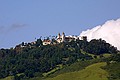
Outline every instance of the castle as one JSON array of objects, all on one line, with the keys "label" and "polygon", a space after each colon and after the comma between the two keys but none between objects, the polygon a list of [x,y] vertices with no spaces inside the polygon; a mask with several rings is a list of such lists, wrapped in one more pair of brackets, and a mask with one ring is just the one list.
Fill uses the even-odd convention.
[{"label": "castle", "polygon": [[[49,38],[42,40],[42,44],[45,45],[53,45],[58,44],[64,42],[69,42],[73,41],[82,40],[87,41],[87,36],[66,36],[64,32],[63,31],[62,36],[59,32],[58,35],[56,38],[49,39]],[[35,46],[37,43],[37,41],[33,41],[35,42],[25,43],[23,42],[15,47],[17,49],[21,48],[19,47],[23,48],[27,46],[29,46],[31,49],[31,47],[35,47]]]},{"label": "castle", "polygon": [[64,31],[61,36],[60,33],[58,34],[57,41],[58,43],[65,42],[72,42],[70,41],[74,40],[76,39],[74,37],[66,36],[65,35]]},{"label": "castle", "polygon": [[[63,32],[61,36],[59,32],[57,38],[55,41],[58,43],[67,42],[76,41],[77,39],[82,40],[86,40],[87,42],[87,36],[78,37],[74,36],[66,36],[64,32]],[[52,43],[52,41],[50,40],[43,40],[43,45],[53,44]]]}]

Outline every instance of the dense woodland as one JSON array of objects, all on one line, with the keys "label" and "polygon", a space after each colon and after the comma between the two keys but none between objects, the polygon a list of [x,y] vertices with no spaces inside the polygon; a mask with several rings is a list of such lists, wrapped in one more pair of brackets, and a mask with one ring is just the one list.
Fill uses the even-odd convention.
[{"label": "dense woodland", "polygon": [[105,69],[109,74],[109,75],[108,79],[111,80],[119,80],[120,78],[120,52],[119,54],[115,54],[113,55],[109,58],[108,59],[106,62],[107,62],[107,65],[102,69]]},{"label": "dense woodland", "polygon": [[[49,45],[45,45],[47,46],[42,45],[42,41],[41,39],[37,39],[36,44],[27,43],[25,47],[22,47],[18,45],[14,48],[8,49],[0,49],[0,78],[4,78],[8,76],[15,76],[15,80],[19,80],[25,78],[23,79],[28,79],[33,77],[42,76],[40,77],[44,76],[42,74],[51,70],[58,66],[59,64],[64,65],[69,65],[77,61],[85,61],[90,60],[94,58],[96,58],[97,55],[101,55],[101,58],[104,53],[108,53],[113,55],[115,56],[113,56],[107,60],[108,64],[113,60],[119,62],[120,62],[120,54],[119,56],[117,55],[118,51],[114,46],[112,46],[108,43],[106,43],[106,41],[100,39],[98,40],[94,39],[89,42],[85,40],[79,40],[68,42],[64,42],[59,44]],[[82,51],[89,53],[90,54],[84,54],[82,53]],[[90,55],[88,55],[91,54],[95,55],[94,57]],[[23,45],[25,45],[24,42],[20,44]],[[110,67],[111,65],[110,66],[106,66],[106,67]],[[17,75],[19,74],[20,76]]]}]

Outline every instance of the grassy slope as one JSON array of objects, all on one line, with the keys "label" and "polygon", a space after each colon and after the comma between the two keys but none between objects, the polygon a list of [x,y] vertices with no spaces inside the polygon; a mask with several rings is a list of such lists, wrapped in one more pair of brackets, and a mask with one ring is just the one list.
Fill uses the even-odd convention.
[{"label": "grassy slope", "polygon": [[109,76],[109,80],[120,80],[120,62],[116,62],[118,63],[112,63],[102,68],[104,68],[107,72],[108,70]]},{"label": "grassy slope", "polygon": [[13,80],[14,77],[12,76],[8,76],[8,77],[1,79],[0,80]]},{"label": "grassy slope", "polygon": [[62,69],[62,65],[60,64],[61,65],[57,65],[57,67],[50,71],[46,73],[43,73],[44,78],[45,77],[48,76],[48,75],[53,73],[60,69]]},{"label": "grassy slope", "polygon": [[102,63],[96,63],[87,67],[83,70],[74,72],[71,72],[59,75],[53,78],[46,79],[49,80],[109,80],[107,79],[108,73],[106,71],[100,68],[101,66],[105,66],[107,64],[104,62],[100,62]]}]

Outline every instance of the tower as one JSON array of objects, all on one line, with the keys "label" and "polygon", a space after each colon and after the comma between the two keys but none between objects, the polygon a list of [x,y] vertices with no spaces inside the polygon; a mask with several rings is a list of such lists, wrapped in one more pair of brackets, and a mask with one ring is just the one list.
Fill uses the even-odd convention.
[{"label": "tower", "polygon": [[58,32],[58,37],[56,38],[61,38],[60,32],[59,34]]},{"label": "tower", "polygon": [[61,43],[62,42],[66,41],[65,40],[65,33],[63,32],[61,37],[62,39]]},{"label": "tower", "polygon": [[62,39],[60,33],[58,33],[57,40],[58,43],[61,43]]}]

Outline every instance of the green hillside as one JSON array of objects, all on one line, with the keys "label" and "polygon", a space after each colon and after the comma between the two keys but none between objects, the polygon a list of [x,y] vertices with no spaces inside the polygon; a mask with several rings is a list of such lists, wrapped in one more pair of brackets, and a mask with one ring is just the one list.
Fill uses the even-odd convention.
[{"label": "green hillside", "polygon": [[[65,42],[58,44],[59,43],[48,45],[42,45],[42,40],[38,38],[35,44],[29,43],[24,44],[24,42],[14,48],[6,49],[0,49],[0,79],[5,79],[9,80],[12,78],[9,76],[13,76],[14,80],[41,80],[46,79],[51,80],[61,80],[66,79],[64,80],[70,79],[68,80],[75,79],[81,80],[79,79],[86,80],[91,79],[93,80],[93,78],[97,80],[102,79],[102,80],[106,79],[107,74],[103,69],[99,68],[106,65],[106,63],[99,63],[102,62],[107,62],[107,64],[106,71],[108,71],[109,75],[112,75],[108,68],[107,67],[110,67],[112,70],[112,67],[108,65],[108,63],[118,61],[118,63],[120,58],[118,56],[112,56],[118,54],[118,50],[114,47],[107,43],[103,40],[99,39],[100,40],[92,40],[89,42],[85,40],[78,40],[69,42]],[[119,72],[115,72],[114,74],[115,76],[113,78],[119,78]],[[94,64],[97,63],[99,64]]]},{"label": "green hillside", "polygon": [[108,74],[105,70],[101,69],[101,67],[106,65],[106,63],[104,62],[99,62],[101,63],[96,63],[91,65],[80,71],[72,72],[67,73],[56,76],[57,77],[46,79],[49,80],[109,80],[107,78]]}]

